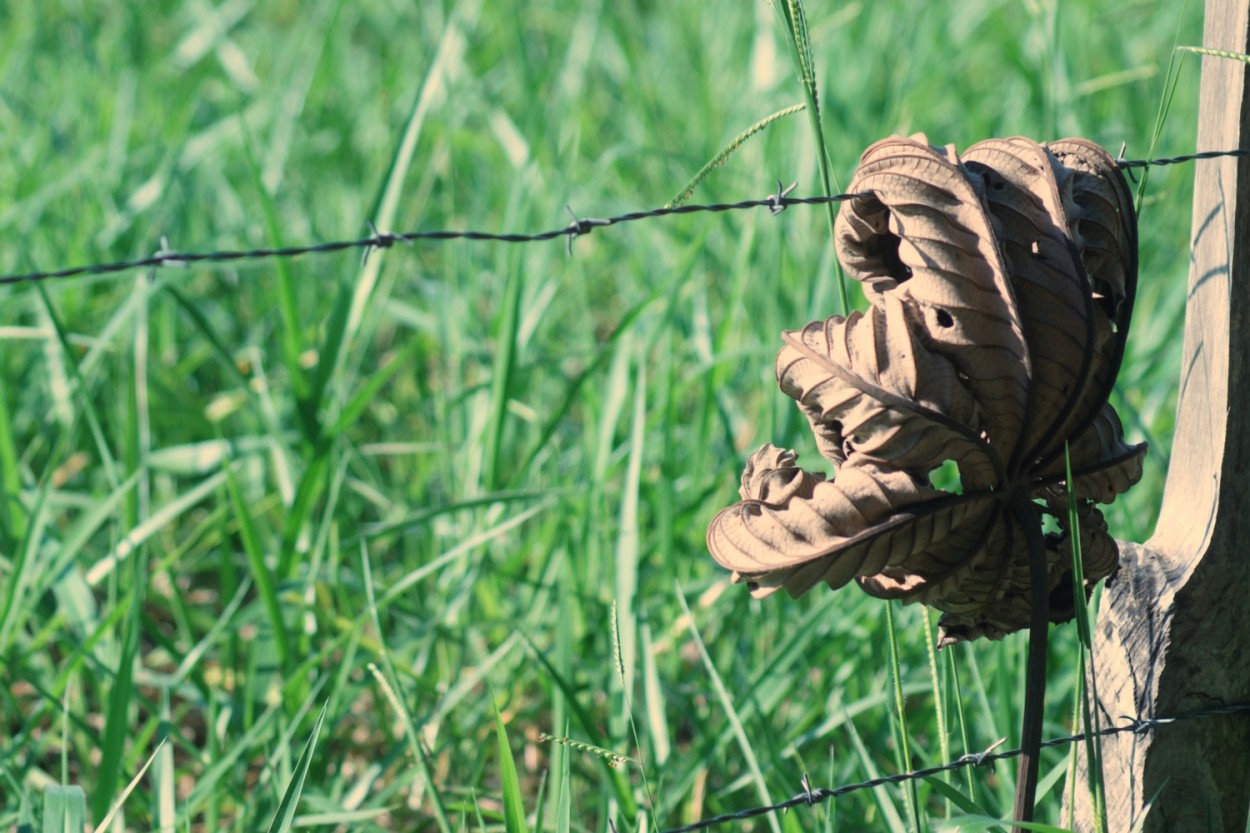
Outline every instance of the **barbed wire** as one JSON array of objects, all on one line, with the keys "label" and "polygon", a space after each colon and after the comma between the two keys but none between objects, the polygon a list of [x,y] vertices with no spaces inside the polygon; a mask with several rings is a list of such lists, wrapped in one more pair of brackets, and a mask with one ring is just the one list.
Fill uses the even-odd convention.
[{"label": "barbed wire", "polygon": [[1131,160],[1117,159],[1116,164],[1122,169],[1128,169],[1169,166],[1194,161],[1225,157],[1243,157],[1250,156],[1250,148],[1238,148],[1221,151],[1205,151],[1178,156],[1145,160]]},{"label": "barbed wire", "polygon": [[[764,198],[728,203],[696,204],[660,207],[603,218],[582,218],[571,212],[574,220],[564,227],[535,233],[501,233],[472,230],[441,230],[398,233],[373,230],[371,235],[357,239],[275,248],[258,248],[204,252],[181,252],[168,250],[163,240],[161,249],[149,257],[68,267],[54,270],[0,275],[0,286],[111,274],[137,269],[186,267],[196,263],[214,263],[294,257],[313,254],[324,254],[357,249],[368,251],[390,248],[398,243],[411,244],[418,241],[442,241],[463,240],[511,243],[531,243],[566,237],[570,253],[573,239],[589,234],[595,229],[667,216],[710,212],[716,213],[767,207],[774,216],[793,206],[842,202],[868,195],[857,193],[795,197],[788,196],[795,186],[783,188],[779,181],[776,193]],[[1185,155],[1144,160],[1116,159],[1117,165],[1124,170],[1166,166],[1213,158],[1250,156],[1250,147],[1227,150],[1199,152]]]},{"label": "barbed wire", "polygon": [[569,241],[599,228],[672,215],[706,212],[721,212],[768,207],[776,214],[792,205],[813,205],[846,201],[865,194],[795,197],[774,195],[767,198],[725,203],[679,205],[632,212],[605,218],[580,218],[574,215],[574,221],[561,228],[535,233],[499,233],[470,230],[419,231],[400,233],[374,231],[370,236],[358,239],[280,248],[261,248],[207,252],[181,252],[161,250],[146,258],[86,265],[51,271],[0,276],[0,285],[43,281],[115,273],[140,268],[184,267],[195,263],[266,259],[330,253],[354,249],[386,249],[396,244],[422,241],[472,240],[511,243],[531,243],[566,237]]},{"label": "barbed wire", "polygon": [[[992,751],[1004,742],[1000,740],[984,752],[968,754],[952,762],[903,773],[874,778],[863,782],[832,788],[811,788],[805,774],[802,780],[803,791],[788,799],[775,804],[756,807],[706,818],[680,827],[663,829],[660,833],[691,833],[734,821],[739,821],[800,806],[810,806],[858,791],[891,784],[903,783],[973,766],[991,765],[995,762],[1020,756],[1025,750],[1018,748],[997,752]],[[1185,721],[1246,712],[1250,713],[1250,702],[1233,705],[1210,708],[1166,718],[1139,718],[1123,717],[1125,724],[1097,731],[1094,735],[1104,737],[1130,732],[1144,734],[1153,729]],[[1087,740],[1086,732],[1044,741],[1040,745],[1044,748],[1063,746]]]}]

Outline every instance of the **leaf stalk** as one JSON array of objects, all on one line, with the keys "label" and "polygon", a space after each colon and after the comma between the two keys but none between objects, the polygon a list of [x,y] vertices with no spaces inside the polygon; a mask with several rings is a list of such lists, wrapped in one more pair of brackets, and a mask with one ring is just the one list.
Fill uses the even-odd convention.
[{"label": "leaf stalk", "polygon": [[[1049,612],[1049,599],[1044,539],[1039,513],[1024,489],[1014,489],[1009,502],[1020,527],[1025,533],[1029,559],[1031,604],[1025,689],[1025,702],[1021,733],[1023,753],[1020,762],[1013,818],[1018,822],[1032,822],[1037,787],[1045,695]],[[1013,833],[1024,833],[1025,827],[1015,827]]]}]

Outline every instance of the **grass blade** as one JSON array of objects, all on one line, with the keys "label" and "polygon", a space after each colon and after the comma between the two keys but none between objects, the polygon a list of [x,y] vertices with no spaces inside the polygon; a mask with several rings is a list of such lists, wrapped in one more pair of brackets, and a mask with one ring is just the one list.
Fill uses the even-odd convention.
[{"label": "grass blade", "polygon": [[571,766],[571,756],[567,750],[561,748],[559,752],[559,775],[557,784],[555,821],[556,825],[556,833],[571,833],[571,812],[572,806],[571,795],[572,785],[570,780]]},{"label": "grass blade", "polygon": [[695,175],[664,207],[669,208],[684,204],[711,171],[721,166],[751,137],[764,130],[774,122],[805,109],[808,105],[799,103],[773,113],[758,121],[733,139],[730,143],[703,166]]},{"label": "grass blade", "polygon": [[[116,808],[111,809],[120,777],[124,769],[123,760],[127,740],[133,731],[131,716],[132,705],[136,696],[134,674],[142,628],[142,612],[147,590],[148,576],[146,548],[141,547],[131,565],[133,569],[129,588],[130,604],[122,626],[121,643],[116,674],[109,689],[99,769],[99,778],[93,796],[93,814],[98,820],[111,817]],[[101,821],[97,826],[106,830],[106,825]]]},{"label": "grass blade", "polygon": [[423,346],[420,339],[413,337],[400,353],[392,358],[385,366],[373,373],[349,401],[328,433],[328,437],[337,437],[348,427],[356,421],[381,390],[398,372],[406,367],[412,358],[422,350]]},{"label": "grass blade", "polygon": [[[767,805],[774,804],[757,758],[741,720],[738,710],[711,658],[703,641],[680,586],[677,586],[677,595],[693,641],[716,694],[724,710],[740,749],[745,759],[757,792],[761,804]],[[767,819],[773,833],[780,833],[780,826],[776,814],[768,814]]]},{"label": "grass blade", "polygon": [[[910,746],[910,742],[903,689],[896,628],[893,611],[894,605],[892,601],[887,601],[885,606],[892,687],[894,694],[894,713],[896,724],[902,771],[909,772],[913,770]],[[918,833],[923,829],[919,805],[919,797],[916,782],[912,780],[907,782],[904,792],[905,801],[912,819],[913,829]],[[926,631],[926,641],[930,637]]]},{"label": "grass blade", "polygon": [[[290,379],[300,425],[306,440],[312,442],[319,432],[317,402],[310,399],[307,375],[300,361],[303,350],[301,335],[301,324],[291,271],[286,259],[278,257],[274,262],[275,275],[277,282],[277,299],[282,322],[280,342],[283,363]],[[272,195],[264,183],[260,167],[255,157],[253,138],[246,119],[239,119],[245,136],[242,146],[250,170],[271,246],[281,249],[285,244]]]},{"label": "grass blade", "polygon": [[157,757],[166,746],[166,740],[162,739],[156,748],[132,779],[131,779],[109,811],[97,826],[96,831],[107,831],[110,827],[131,793],[132,793]]},{"label": "grass blade", "polygon": [[504,724],[496,706],[494,714],[497,740],[500,762],[500,775],[506,833],[528,833],[520,784],[515,762],[509,744]]},{"label": "grass blade", "polygon": [[[946,706],[943,696],[943,687],[939,670],[934,627],[933,627],[931,610],[927,606],[923,608],[925,638],[934,703],[935,716],[939,743],[940,756],[943,761],[953,760],[951,752],[949,733],[946,721]],[[948,797],[944,815],[950,817],[950,801]],[[949,779],[950,774],[943,774],[940,778]]]},{"label": "grass blade", "polygon": [[[873,781],[881,776],[854,722],[848,719],[844,723],[853,745],[868,778]],[[907,829],[901,816],[885,791],[873,789],[872,794],[877,806],[881,812],[882,820],[889,830],[901,832]]]},{"label": "grass blade", "polygon": [[495,334],[498,352],[494,357],[490,391],[490,414],[486,431],[485,468],[483,474],[483,487],[490,492],[504,485],[503,471],[504,443],[508,404],[516,373],[521,300],[524,291],[525,277],[522,270],[510,269],[506,280],[504,304],[498,322],[498,328]]},{"label": "grass blade", "polygon": [[36,501],[29,515],[26,532],[16,548],[8,566],[7,585],[0,606],[0,655],[8,655],[11,641],[21,620],[34,614],[28,600],[39,597],[39,593],[29,593],[30,589],[37,586],[37,582],[43,569],[40,564],[39,547],[42,540],[42,531],[50,521],[47,503],[48,488],[40,488],[36,494]]},{"label": "grass blade", "polygon": [[[388,172],[373,206],[370,218],[377,228],[386,231],[394,223],[407,173],[414,157],[426,116],[445,86],[448,73],[457,55],[464,47],[464,38],[460,30],[460,18],[471,15],[457,6],[440,38],[438,48],[406,121],[403,135],[393,154]],[[341,336],[331,345],[341,364],[343,354],[359,333],[366,306],[376,290],[385,252],[377,251],[365,260],[353,284],[354,288]]]},{"label": "grass blade", "polygon": [[323,725],[328,703],[321,710],[298,760],[294,771],[284,791],[280,804],[268,829],[270,833],[287,833],[291,828],[319,735]]},{"label": "grass blade", "polygon": [[86,803],[83,789],[77,785],[49,785],[43,790],[43,820],[42,829],[43,833],[82,833],[86,823]]},{"label": "grass blade", "polygon": [[238,531],[252,574],[252,579],[265,610],[272,630],[281,668],[289,670],[292,658],[290,641],[287,630],[274,576],[266,563],[265,555],[250,507],[243,495],[231,466],[224,468],[227,490],[239,526]]},{"label": "grass blade", "polygon": [[[94,563],[85,573],[86,581],[95,588],[115,570],[128,556],[162,529],[217,491],[226,476],[220,472],[207,478],[175,499],[163,505],[130,530],[112,549],[110,553]],[[139,470],[126,482],[115,498],[119,501],[132,484],[137,484],[143,472]],[[93,531],[94,525],[88,525],[84,532]],[[102,522],[108,520],[105,516],[98,519]]]},{"label": "grass blade", "polygon": [[392,681],[398,679],[383,634],[387,633],[382,627],[379,614],[381,606],[376,598],[371,568],[366,547],[361,542],[360,549],[362,574],[364,581],[369,616],[379,637],[378,651],[386,671],[385,675],[374,663],[369,663],[368,668],[378,683],[385,697],[400,718],[413,758],[417,762],[421,777],[414,792],[415,799],[419,800],[423,791],[428,789],[433,807],[436,823],[441,833],[450,833],[451,829],[441,797],[433,781],[429,758],[418,734],[412,714],[400,698]]},{"label": "grass blade", "polygon": [[[1076,500],[1068,500],[1068,532],[1071,545],[1073,593],[1079,645],[1078,669],[1082,680],[1088,679],[1088,687],[1080,686],[1079,696],[1084,719],[1087,780],[1095,829],[1100,833],[1106,829],[1107,813],[1104,776],[1101,752],[1101,722],[1096,677],[1096,665],[1093,661],[1092,620],[1093,613],[1088,606],[1083,569],[1083,558],[1080,537],[1080,524]],[[1067,484],[1073,483],[1070,450],[1065,442],[1065,475]],[[1087,675],[1087,656],[1089,660]]]},{"label": "grass blade", "polygon": [[[1181,21],[1188,6],[1188,0],[1184,0],[1181,6],[1181,11],[1164,81],[1164,86],[1147,150],[1147,157],[1153,157],[1163,132],[1163,128],[1170,110],[1183,63],[1184,49],[1179,45]],[[1137,199],[1135,209],[1140,221],[1150,169],[1146,167],[1143,171],[1140,179],[1137,184]],[[1181,60],[1177,60],[1178,52],[1181,56]]]},{"label": "grass blade", "polygon": [[21,540],[24,534],[25,518],[20,498],[21,482],[17,451],[14,444],[8,400],[8,380],[0,373],[0,544],[5,545],[5,550],[11,552],[14,543]]},{"label": "grass blade", "polygon": [[[966,814],[989,816],[989,812],[971,797],[965,794],[943,779],[937,776],[929,776],[924,779],[938,793],[943,796],[945,800],[955,805]],[[999,833],[1003,833],[1002,828],[992,828]]]},{"label": "grass blade", "polygon": [[[789,42],[806,100],[806,107],[814,138],[824,193],[830,195],[837,193],[822,124],[816,78],[814,52],[812,47],[802,0],[776,0],[774,5],[782,16],[789,35]],[[834,258],[838,289],[843,315],[849,314],[851,308],[845,277],[840,262]],[[825,208],[831,242],[833,240],[836,211],[832,203],[826,203]]]}]

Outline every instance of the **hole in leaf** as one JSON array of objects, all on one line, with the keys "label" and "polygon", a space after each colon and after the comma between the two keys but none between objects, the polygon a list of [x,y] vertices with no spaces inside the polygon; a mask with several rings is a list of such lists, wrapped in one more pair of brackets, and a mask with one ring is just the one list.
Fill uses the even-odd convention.
[{"label": "hole in leaf", "polygon": [[936,319],[939,326],[943,328],[948,328],[954,325],[953,318],[947,310],[941,309],[936,311]]},{"label": "hole in leaf", "polygon": [[1059,523],[1056,517],[1048,512],[1043,511],[1041,514],[1043,533],[1062,536],[1064,532]]},{"label": "hole in leaf", "polygon": [[1066,621],[1072,618],[1075,612],[1075,596],[1072,581],[1065,576],[1049,594],[1049,613],[1052,621]]},{"label": "hole in leaf", "polygon": [[937,489],[956,494],[962,494],[962,482],[959,467],[955,460],[949,458],[938,467],[930,471],[928,476],[930,484]]},{"label": "hole in leaf", "polygon": [[901,240],[898,236],[890,234],[883,234],[880,238],[881,254],[886,271],[897,280],[901,282],[909,279],[912,275],[912,271],[901,259],[899,252]]}]

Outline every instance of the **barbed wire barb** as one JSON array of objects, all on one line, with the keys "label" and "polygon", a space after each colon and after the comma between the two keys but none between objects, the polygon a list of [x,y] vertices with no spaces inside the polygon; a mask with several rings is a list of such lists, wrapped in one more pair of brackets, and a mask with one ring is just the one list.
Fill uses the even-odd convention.
[{"label": "barbed wire barb", "polygon": [[160,247],[152,256],[159,259],[158,266],[163,267],[188,268],[189,264],[185,261],[172,256],[176,254],[171,248],[167,236],[162,235],[160,239]]},{"label": "barbed wire barb", "polygon": [[372,234],[364,246],[361,261],[361,268],[365,265],[371,252],[377,249],[388,249],[398,242],[412,245],[412,241],[405,235],[389,232],[380,232],[372,219],[367,219],[367,223]]},{"label": "barbed wire barb", "polygon": [[808,774],[804,773],[801,781],[801,785],[803,789],[803,797],[808,806],[813,806],[820,800],[813,788]]},{"label": "barbed wire barb", "polygon": [[1115,160],[1116,164],[1125,174],[1131,183],[1135,186],[1139,185],[1136,173],[1132,168],[1126,166],[1124,155],[1127,149],[1127,141],[1123,141],[1119,152]]},{"label": "barbed wire barb", "polygon": [[998,740],[989,746],[983,752],[965,754],[956,762],[978,767],[988,764],[993,770],[993,761],[991,757],[994,750],[1006,743],[1007,738],[1003,737]]},{"label": "barbed wire barb", "polygon": [[779,215],[788,207],[786,197],[797,188],[797,181],[788,186],[783,188],[783,184],[782,180],[777,180],[777,192],[768,199],[773,203],[770,207],[770,211],[773,216]]},{"label": "barbed wire barb", "polygon": [[[783,189],[779,181],[778,192],[763,198],[730,203],[692,204],[642,210],[604,218],[580,218],[566,206],[574,221],[561,228],[535,233],[503,233],[468,230],[415,231],[403,233],[381,232],[370,221],[371,237],[278,248],[260,248],[203,252],[175,252],[163,245],[162,250],[151,256],[139,259],[96,263],[52,270],[0,275],[0,286],[111,274],[138,268],[188,267],[198,263],[215,263],[283,258],[314,254],[326,254],[352,249],[387,248],[398,242],[469,240],[510,243],[533,243],[565,237],[570,256],[573,237],[587,235],[594,229],[674,215],[708,212],[718,213],[766,207],[775,215],[794,205],[822,205],[867,196],[861,193],[847,193],[806,197],[790,197],[795,185]],[[1250,157],[1249,147],[1146,160],[1116,160],[1117,166],[1132,176],[1132,169],[1171,165],[1221,157]]]},{"label": "barbed wire barb", "polygon": [[613,225],[613,220],[609,219],[587,218],[580,218],[567,204],[566,211],[572,216],[573,221],[567,228],[567,255],[572,257],[572,243],[574,238],[582,235],[589,234],[594,228]]}]

